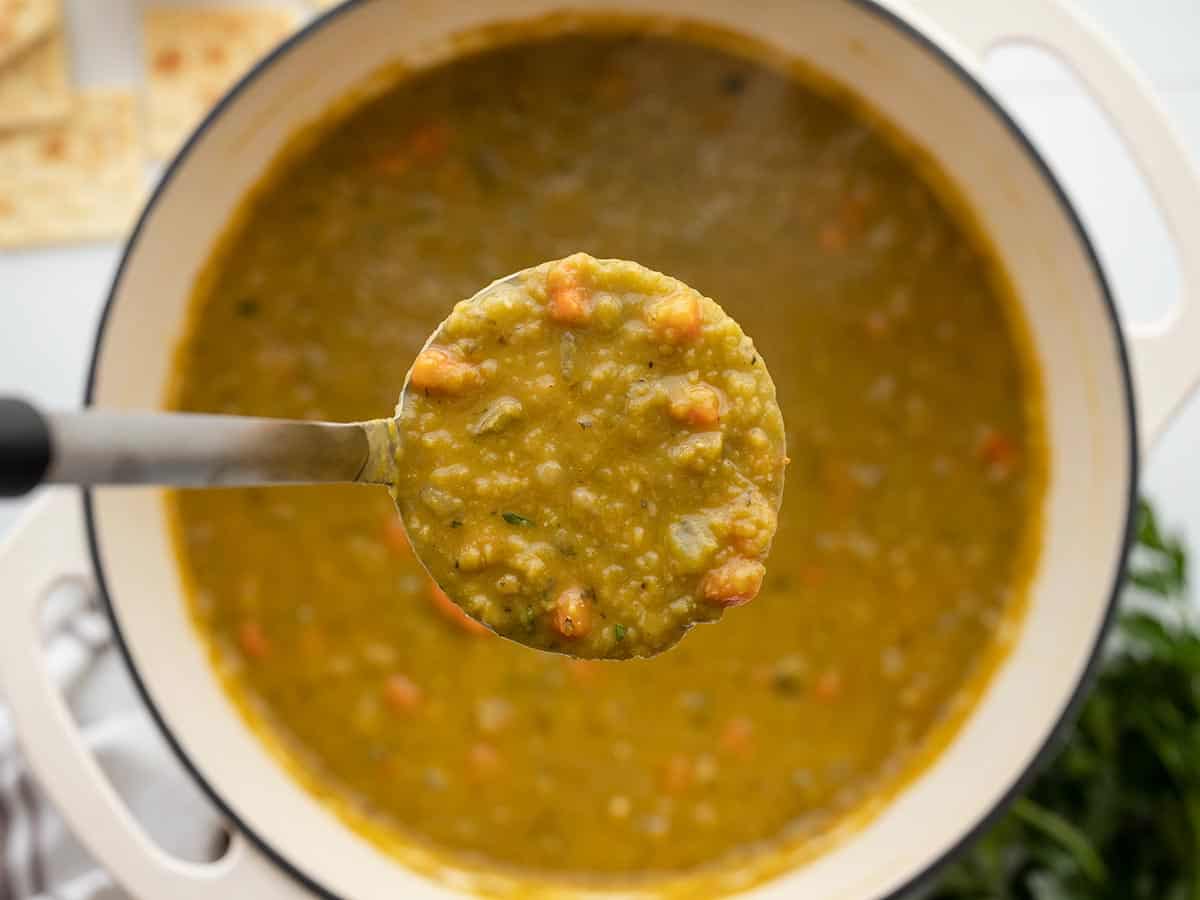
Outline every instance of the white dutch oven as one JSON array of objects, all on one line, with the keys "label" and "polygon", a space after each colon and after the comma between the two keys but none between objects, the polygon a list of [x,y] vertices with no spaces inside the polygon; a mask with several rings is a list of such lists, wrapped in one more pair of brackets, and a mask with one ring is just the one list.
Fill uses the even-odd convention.
[{"label": "white dutch oven", "polygon": [[[879,898],[909,891],[987,821],[1017,789],[1080,699],[1111,613],[1129,536],[1139,456],[1200,374],[1200,246],[1181,251],[1185,302],[1152,334],[1124,336],[1090,240],[1052,175],[979,79],[981,53],[1002,38],[1027,37],[1056,49],[1081,74],[1116,122],[1141,166],[1177,239],[1200,243],[1200,182],[1146,85],[1107,43],[1053,0],[1007,0],[1003,3],[922,0],[920,13],[875,0],[606,0],[576,3],[571,6],[661,12],[710,21],[771,43],[849,86],[938,159],[985,225],[1016,286],[1045,376],[1051,466],[1044,543],[1028,614],[1014,649],[950,748],[873,822],[821,857],[754,890],[755,897]],[[342,898],[436,897],[450,891],[401,867],[344,827],[296,785],[264,750],[223,695],[189,623],[158,493],[139,490],[97,491],[87,497],[65,490],[45,495],[0,553],[0,676],[32,767],[82,841],[135,895],[148,898],[293,898],[311,891]],[[423,52],[449,34],[490,21],[518,19],[550,11],[554,0],[375,0],[345,6],[294,37],[228,96],[166,173],[127,247],[96,344],[87,403],[120,408],[159,408],[194,276],[234,207],[290,136],[382,65]],[[185,864],[167,857],[140,831],[83,747],[40,657],[36,614],[47,587],[67,575],[97,580],[144,698],[185,765],[226,813],[238,832],[227,856],[214,865]]]}]

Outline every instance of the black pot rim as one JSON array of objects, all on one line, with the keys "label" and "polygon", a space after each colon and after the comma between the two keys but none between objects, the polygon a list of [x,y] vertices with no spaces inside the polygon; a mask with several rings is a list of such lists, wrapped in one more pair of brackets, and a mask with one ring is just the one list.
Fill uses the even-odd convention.
[{"label": "black pot rim", "polygon": [[[876,900],[897,900],[929,884],[939,871],[989,828],[1050,759],[1076,718],[1094,680],[1100,664],[1103,643],[1113,624],[1135,524],[1139,464],[1136,405],[1129,354],[1113,293],[1097,253],[1079,217],[1058,179],[1028,137],[990,91],[945,49],[893,11],[874,0],[846,0],[887,23],[940,62],[944,68],[982,100],[1026,154],[1052,192],[1072,226],[1100,288],[1110,321],[1120,371],[1129,432],[1126,451],[1129,468],[1123,538],[1104,615],[1085,668],[1057,721],[1021,775],[1006,789],[988,813],[967,829],[955,843],[927,863],[905,883]],[[177,759],[229,822],[282,870],[313,893],[327,900],[346,900],[315,879],[273,845],[269,837],[250,827],[231,803],[214,788],[166,722],[137,667],[110,596],[100,554],[92,491],[82,492],[86,537],[102,602],[112,626],[117,645],[141,699]],[[130,258],[164,190],[190,155],[193,147],[223,111],[281,56],[291,51],[332,21],[368,0],[350,0],[314,18],[259,61],[209,112],[163,172],[126,242],[101,314],[93,345],[84,398],[85,405],[92,406],[105,331]]]}]

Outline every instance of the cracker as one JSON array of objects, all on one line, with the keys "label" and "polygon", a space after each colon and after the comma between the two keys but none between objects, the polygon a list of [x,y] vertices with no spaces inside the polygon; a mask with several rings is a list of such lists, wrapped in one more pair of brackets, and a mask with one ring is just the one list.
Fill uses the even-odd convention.
[{"label": "cracker", "polygon": [[47,35],[61,22],[60,0],[0,0],[0,65],[9,61]]},{"label": "cracker", "polygon": [[0,247],[13,247],[79,240],[122,237],[139,208],[144,191],[134,98],[128,91],[85,91],[76,98],[72,112],[62,124],[33,131],[22,131],[0,136]]},{"label": "cracker", "polygon": [[68,73],[65,39],[61,31],[57,31],[27,50],[0,70],[0,130],[40,125],[63,120],[70,112],[73,93]]},{"label": "cracker", "polygon": [[151,154],[160,158],[172,154],[205,113],[246,70],[294,28],[298,17],[289,11],[261,9],[153,8],[145,13],[145,43],[148,89],[148,144]]}]

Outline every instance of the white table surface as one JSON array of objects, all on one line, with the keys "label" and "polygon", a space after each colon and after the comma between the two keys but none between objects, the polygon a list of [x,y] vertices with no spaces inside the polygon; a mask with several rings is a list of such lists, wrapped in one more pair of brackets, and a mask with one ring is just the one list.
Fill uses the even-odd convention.
[{"label": "white table surface", "polygon": [[[1069,75],[1054,62],[1025,47],[998,50],[988,64],[992,83],[1032,132],[1064,180],[1099,245],[1103,262],[1114,282],[1124,311],[1132,319],[1153,316],[1170,307],[1179,289],[1172,246],[1152,204],[1114,132]],[[96,321],[119,255],[117,243],[24,252],[0,252],[0,393],[20,393],[50,407],[75,407],[81,403],[87,361]],[[1200,161],[1200,0],[1078,0],[1080,6],[1107,30],[1148,75]],[[139,76],[138,0],[67,0],[76,75],[83,84],[132,85]],[[1157,500],[1167,522],[1200,539],[1200,400],[1192,400],[1145,462],[1144,489]],[[9,529],[27,501],[0,501],[0,534]],[[301,0],[274,0],[274,4],[306,9]]]}]

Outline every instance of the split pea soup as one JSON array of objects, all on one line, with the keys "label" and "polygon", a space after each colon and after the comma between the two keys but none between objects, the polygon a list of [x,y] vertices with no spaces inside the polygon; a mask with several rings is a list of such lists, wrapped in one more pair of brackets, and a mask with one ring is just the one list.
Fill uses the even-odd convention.
[{"label": "split pea soup", "polygon": [[784,425],[766,365],[749,337],[715,302],[679,281],[630,262],[578,254],[530,269],[458,304],[413,365],[398,414],[400,448],[393,494],[415,550],[441,588],[470,616],[518,643],[586,658],[653,656],[677,642],[693,624],[717,620],[725,608],[749,603],[761,589],[784,483]]},{"label": "split pea soup", "polygon": [[[303,787],[357,833],[407,866],[480,880],[489,894],[552,895],[562,884],[660,888],[663,896],[712,898],[809,859],[845,838],[936,760],[971,711],[1021,625],[1030,570],[1037,554],[1046,469],[1039,372],[1001,266],[938,167],[856,99],[805,72],[764,64],[757,50],[702,30],[647,31],[637,23],[515,39],[412,70],[356,108],[334,112],[285,152],[243,202],[197,283],[176,364],[173,409],[353,421],[390,409],[414,359],[453,303],[503,274],[585,250],[667,272],[719,301],[769,362],[787,435],[787,493],[759,597],[654,658],[605,663],[536,652],[495,636],[445,598],[413,556],[391,499],[381,491],[342,486],[174,492],[169,501],[193,618],[222,684],[246,723]],[[507,534],[552,544],[554,534],[503,520],[504,512],[537,519],[510,499],[493,505]],[[647,527],[632,515],[599,527]]]}]

